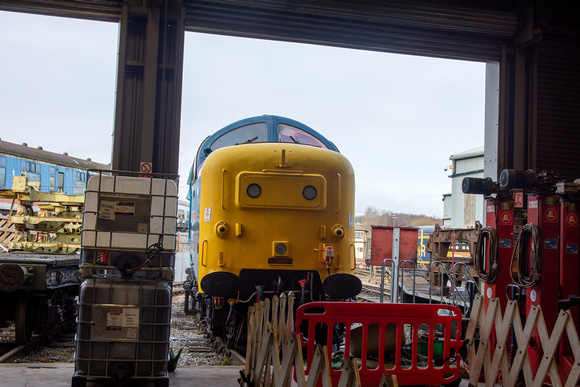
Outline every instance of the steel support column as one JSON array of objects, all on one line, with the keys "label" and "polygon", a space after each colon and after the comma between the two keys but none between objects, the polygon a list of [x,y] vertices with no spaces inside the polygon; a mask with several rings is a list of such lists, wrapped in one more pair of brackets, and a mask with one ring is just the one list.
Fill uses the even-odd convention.
[{"label": "steel support column", "polygon": [[119,55],[115,121],[112,162],[113,169],[119,170],[136,171],[159,173],[178,174],[178,163],[184,39],[184,21],[185,13],[182,7],[182,0],[160,1],[136,1],[130,0],[124,3],[120,29]]}]

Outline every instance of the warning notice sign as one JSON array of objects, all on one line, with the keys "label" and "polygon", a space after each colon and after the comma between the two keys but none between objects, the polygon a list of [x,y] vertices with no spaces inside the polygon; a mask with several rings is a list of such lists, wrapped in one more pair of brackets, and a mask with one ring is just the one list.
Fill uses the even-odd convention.
[{"label": "warning notice sign", "polygon": [[140,308],[135,306],[95,305],[93,310],[94,312],[94,322],[92,329],[91,336],[92,340],[101,341],[121,340],[122,341],[133,341],[137,340],[139,336],[140,320]]},{"label": "warning notice sign", "polygon": [[111,330],[120,331],[122,328],[122,317],[123,313],[122,310],[110,310],[107,314],[107,320],[106,329],[110,331]]},{"label": "warning notice sign", "polygon": [[499,218],[499,222],[502,224],[512,224],[513,222],[513,218],[511,212],[507,211],[500,211]]},{"label": "warning notice sign", "polygon": [[566,218],[566,225],[569,226],[577,226],[578,224],[578,217],[576,213],[574,212],[570,212],[566,215],[565,220]]},{"label": "warning notice sign", "polygon": [[558,222],[558,214],[557,210],[553,207],[546,207],[545,211],[544,212],[544,220],[547,222],[554,223]]}]

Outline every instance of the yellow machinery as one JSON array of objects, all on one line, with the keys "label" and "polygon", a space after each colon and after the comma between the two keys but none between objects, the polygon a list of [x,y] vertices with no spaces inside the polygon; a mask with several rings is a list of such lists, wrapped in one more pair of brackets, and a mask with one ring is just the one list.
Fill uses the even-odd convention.
[{"label": "yellow machinery", "polygon": [[[33,332],[40,333],[72,316],[76,310],[75,298],[78,294],[79,276],[78,278],[79,254],[73,254],[80,249],[80,235],[84,195],[73,196],[56,193],[39,192],[37,184],[28,182],[27,177],[23,175],[14,177],[12,190],[0,190],[0,198],[7,198],[12,200],[11,209],[5,219],[0,241],[8,242],[0,255],[0,321],[14,321],[16,342],[24,343],[30,340]],[[16,211],[11,210],[18,203]]]},{"label": "yellow machinery", "polygon": [[60,193],[53,193],[39,192],[37,183],[29,182],[26,175],[13,177],[13,189],[0,190],[0,198],[12,199],[12,209],[17,200],[18,206],[14,214],[11,209],[8,220],[14,225],[16,235],[12,238],[8,245],[9,251],[22,251],[40,253],[55,253],[70,254],[80,250],[80,233],[82,222],[82,211],[84,203],[84,195],[67,195]]}]

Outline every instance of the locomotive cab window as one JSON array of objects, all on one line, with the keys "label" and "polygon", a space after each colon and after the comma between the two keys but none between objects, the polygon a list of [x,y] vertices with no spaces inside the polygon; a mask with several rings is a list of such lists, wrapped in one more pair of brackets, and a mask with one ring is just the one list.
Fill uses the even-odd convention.
[{"label": "locomotive cab window", "polygon": [[278,124],[277,128],[278,134],[278,142],[304,144],[316,146],[321,148],[328,149],[326,145],[321,141],[313,135],[293,126],[285,124]]},{"label": "locomotive cab window", "polygon": [[228,146],[250,143],[267,142],[268,140],[268,125],[265,123],[256,123],[237,128],[224,134],[216,139],[210,146],[211,151],[215,151],[217,149]]}]

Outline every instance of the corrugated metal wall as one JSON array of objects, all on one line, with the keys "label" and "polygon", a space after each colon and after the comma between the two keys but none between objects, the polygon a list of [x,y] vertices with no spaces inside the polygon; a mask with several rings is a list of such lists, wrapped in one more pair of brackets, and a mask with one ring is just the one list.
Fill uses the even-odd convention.
[{"label": "corrugated metal wall", "polygon": [[501,44],[512,37],[517,27],[517,17],[514,5],[509,2],[485,2],[478,7],[471,3],[466,7],[465,2],[449,1],[426,2],[422,1],[337,1],[320,0],[304,1],[249,0],[199,0],[186,2],[186,30],[192,31],[337,46],[407,54],[482,61],[486,60],[499,61],[501,57]]},{"label": "corrugated metal wall", "polygon": [[546,32],[538,47],[537,104],[536,110],[537,118],[536,155],[535,166],[536,171],[556,171],[561,178],[570,181],[580,177],[580,36],[557,30]]}]

